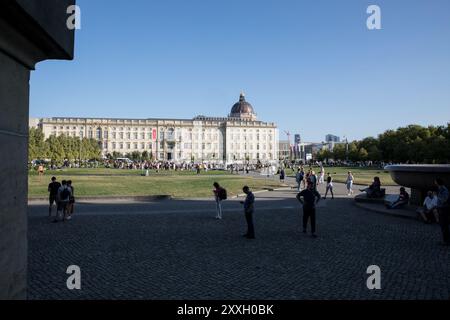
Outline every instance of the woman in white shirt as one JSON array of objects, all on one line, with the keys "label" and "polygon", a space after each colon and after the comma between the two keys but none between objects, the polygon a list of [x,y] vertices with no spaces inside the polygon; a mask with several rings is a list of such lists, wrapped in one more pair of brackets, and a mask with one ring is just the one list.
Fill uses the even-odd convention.
[{"label": "woman in white shirt", "polygon": [[349,196],[353,194],[352,186],[353,188],[354,178],[351,171],[349,171],[348,174],[347,178],[346,183],[348,193],[348,197]]}]

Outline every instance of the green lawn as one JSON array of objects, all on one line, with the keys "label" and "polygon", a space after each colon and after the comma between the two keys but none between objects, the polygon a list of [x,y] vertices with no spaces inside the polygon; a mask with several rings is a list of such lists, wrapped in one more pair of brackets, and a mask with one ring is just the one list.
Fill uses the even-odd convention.
[{"label": "green lawn", "polygon": [[231,175],[224,173],[217,175],[220,172],[204,172],[198,176],[194,173],[166,172],[159,174],[154,173],[149,177],[140,176],[137,172],[132,175],[133,171],[127,171],[128,175],[124,174],[123,170],[117,170],[110,172],[106,169],[86,169],[89,171],[72,169],[60,172],[48,172],[45,176],[41,177],[33,174],[29,176],[29,198],[44,197],[48,195],[47,188],[51,176],[55,175],[59,181],[66,180],[72,180],[76,192],[76,196],[139,196],[162,195],[170,195],[174,197],[207,197],[212,195],[213,183],[217,181],[228,190],[230,196],[242,193],[242,188],[245,184],[249,186],[254,190],[259,190],[268,187],[276,187],[281,185],[276,181]]},{"label": "green lawn", "polygon": [[[44,197],[48,195],[47,188],[51,176],[56,176],[58,181],[67,180],[72,180],[76,189],[76,196],[135,196],[168,195],[175,197],[206,197],[211,196],[212,184],[217,181],[227,189],[230,195],[241,193],[242,186],[248,185],[254,190],[281,186],[276,179],[264,179],[231,175],[226,171],[203,171],[198,175],[192,171],[162,171],[158,173],[151,171],[149,177],[142,177],[142,170],[128,170],[100,168],[96,169],[69,169],[49,171],[42,177],[37,176],[36,172],[29,172],[29,198]],[[352,171],[355,178],[355,184],[370,184],[375,176],[379,176],[384,186],[395,185],[388,172],[378,169],[353,168],[337,167],[329,167],[324,170],[331,173],[335,182],[345,182],[348,170]],[[287,170],[287,175],[294,175],[293,170]],[[315,172],[319,172],[320,168],[314,167]]]},{"label": "green lawn", "polygon": [[[392,179],[389,173],[383,169],[379,169],[352,167],[325,167],[325,173],[331,173],[334,182],[340,182],[344,183],[346,180],[348,171],[351,171],[355,179],[355,184],[360,184],[364,185],[372,183],[374,177],[376,176],[380,177],[382,185],[389,186],[395,186],[397,185]],[[313,167],[317,175],[320,171],[320,167]],[[292,170],[287,170],[286,175],[292,175],[294,174]],[[309,166],[304,166],[305,170],[309,170]]]}]

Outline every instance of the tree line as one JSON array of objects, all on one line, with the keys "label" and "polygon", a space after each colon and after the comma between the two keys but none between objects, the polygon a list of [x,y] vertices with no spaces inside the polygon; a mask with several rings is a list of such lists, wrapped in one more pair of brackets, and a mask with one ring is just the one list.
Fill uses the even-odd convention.
[{"label": "tree line", "polygon": [[29,147],[28,158],[29,162],[36,160],[50,160],[52,164],[59,165],[63,164],[65,160],[73,161],[81,159],[82,161],[89,160],[100,160],[102,152],[98,142],[94,139],[81,139],[77,137],[70,137],[65,135],[55,136],[53,135],[46,139],[41,129],[33,128],[29,128]]},{"label": "tree line", "polygon": [[361,161],[378,161],[398,163],[416,163],[441,164],[450,162],[450,123],[445,126],[431,126],[425,127],[418,125],[411,125],[394,130],[388,130],[376,137],[369,137],[359,141],[348,142],[348,148],[346,143],[340,144],[336,144],[333,150],[320,150],[316,156],[319,161],[328,160],[349,160],[354,162]]},{"label": "tree line", "polygon": [[[316,155],[317,160],[321,161],[328,160],[343,161],[347,159],[354,162],[365,161],[404,163],[450,163],[450,123],[445,126],[431,126],[425,127],[417,125],[411,125],[394,130],[389,130],[376,137],[369,137],[362,140],[347,143],[336,144],[333,150],[321,150]],[[55,164],[61,164],[66,160],[72,161],[77,160],[100,160],[102,156],[102,151],[97,140],[85,138],[81,140],[77,137],[70,137],[63,135],[50,137],[46,139],[41,129],[29,128],[29,161],[49,159]],[[153,160],[152,152],[141,152],[135,151],[126,155],[115,152],[106,156],[111,159],[126,157],[136,161],[144,161]]]}]

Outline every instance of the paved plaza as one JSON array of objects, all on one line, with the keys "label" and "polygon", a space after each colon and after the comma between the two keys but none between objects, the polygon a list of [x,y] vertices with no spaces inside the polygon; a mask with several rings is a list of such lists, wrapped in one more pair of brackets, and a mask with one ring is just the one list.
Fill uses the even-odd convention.
[{"label": "paved plaza", "polygon": [[[256,240],[248,240],[241,237],[245,230],[245,223],[239,199],[229,199],[224,205],[224,220],[215,220],[215,202],[203,200],[169,200],[150,203],[117,201],[110,203],[100,201],[77,204],[77,212],[72,221],[52,225],[47,215],[47,207],[43,202],[29,205],[29,299],[450,299],[450,249],[439,246],[440,234],[438,225],[426,225],[414,220],[398,218],[364,210],[355,206],[353,199],[341,194],[337,199],[321,201],[318,207],[318,239],[302,234],[300,208],[295,198],[296,192],[287,190],[257,193],[255,218]],[[371,291],[366,288],[366,268],[371,265],[378,265],[381,269],[382,290]],[[81,269],[82,290],[69,291],[66,286],[68,265],[78,265]]]}]

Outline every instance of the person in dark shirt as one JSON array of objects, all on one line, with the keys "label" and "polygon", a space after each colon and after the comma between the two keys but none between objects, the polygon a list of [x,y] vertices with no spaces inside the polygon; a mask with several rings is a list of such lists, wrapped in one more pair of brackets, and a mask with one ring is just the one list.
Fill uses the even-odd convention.
[{"label": "person in dark shirt", "polygon": [[57,201],[58,191],[61,186],[61,184],[60,183],[55,180],[57,180],[56,177],[52,177],[51,181],[53,181],[48,185],[49,199],[49,217],[51,217],[52,213],[52,207],[55,202],[57,205]]},{"label": "person in dark shirt", "polygon": [[391,204],[386,206],[388,209],[392,209],[399,208],[409,203],[409,198],[410,198],[408,193],[404,187],[401,187],[400,189],[400,193],[398,199]]},{"label": "person in dark shirt", "polygon": [[255,239],[255,234],[253,220],[254,205],[255,199],[254,195],[250,190],[249,186],[244,186],[243,191],[246,195],[246,199],[240,203],[244,205],[244,211],[248,228],[247,233],[243,236],[249,239]]},{"label": "person in dark shirt", "polygon": [[382,197],[381,192],[381,181],[379,177],[374,177],[373,183],[368,187],[363,189],[360,189],[361,192],[366,192],[368,198],[378,198]]},{"label": "person in dark shirt", "polygon": [[316,203],[320,202],[321,195],[314,189],[314,185],[312,182],[308,182],[307,189],[304,190],[297,194],[296,198],[303,206],[303,233],[307,233],[307,228],[308,220],[311,219],[311,232],[313,238],[317,237],[315,233],[316,229]]}]

